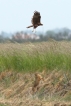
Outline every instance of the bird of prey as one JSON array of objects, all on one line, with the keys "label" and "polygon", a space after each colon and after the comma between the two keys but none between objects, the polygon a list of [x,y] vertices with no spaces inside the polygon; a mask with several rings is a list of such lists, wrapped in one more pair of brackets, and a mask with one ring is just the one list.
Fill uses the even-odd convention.
[{"label": "bird of prey", "polygon": [[33,27],[33,32],[34,30],[35,29],[39,26],[40,26],[44,25],[41,23],[41,17],[40,12],[36,11],[34,11],[34,14],[31,21],[32,25],[28,26],[27,28]]}]

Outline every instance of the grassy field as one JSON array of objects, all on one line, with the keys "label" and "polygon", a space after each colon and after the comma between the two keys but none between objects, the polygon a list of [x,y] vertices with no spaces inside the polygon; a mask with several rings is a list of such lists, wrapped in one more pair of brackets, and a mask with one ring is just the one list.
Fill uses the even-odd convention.
[{"label": "grassy field", "polygon": [[71,67],[71,42],[65,42],[67,41],[62,42],[58,42],[51,40],[53,41],[38,43],[32,43],[28,42],[30,43],[21,44],[15,43],[17,44],[0,44],[0,71],[7,70],[23,71],[25,72],[30,71],[28,72],[33,71],[37,71],[37,70],[41,71],[46,68],[46,70],[52,70],[56,69],[59,70],[63,70],[70,71]]},{"label": "grassy field", "polygon": [[[0,100],[1,106],[40,106],[61,106],[61,104],[63,104],[62,106],[65,104],[68,104],[64,106],[70,106],[71,106],[71,42],[63,41],[59,42],[52,40],[51,40],[47,42],[41,42],[31,43],[31,42],[19,44],[20,43],[10,43],[0,44],[0,86]],[[34,81],[34,76],[35,72],[38,72],[40,75],[44,69],[45,72],[43,76],[45,80],[38,91],[33,95],[31,89],[32,91],[32,85]]]}]

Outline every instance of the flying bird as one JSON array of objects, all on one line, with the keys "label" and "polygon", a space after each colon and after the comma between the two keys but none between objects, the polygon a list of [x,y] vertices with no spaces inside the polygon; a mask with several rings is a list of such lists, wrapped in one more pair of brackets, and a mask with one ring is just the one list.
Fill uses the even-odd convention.
[{"label": "flying bird", "polygon": [[33,32],[34,30],[35,29],[39,26],[40,26],[44,25],[41,23],[41,17],[40,12],[36,11],[34,11],[34,14],[31,21],[32,25],[28,26],[27,28],[33,27]]}]

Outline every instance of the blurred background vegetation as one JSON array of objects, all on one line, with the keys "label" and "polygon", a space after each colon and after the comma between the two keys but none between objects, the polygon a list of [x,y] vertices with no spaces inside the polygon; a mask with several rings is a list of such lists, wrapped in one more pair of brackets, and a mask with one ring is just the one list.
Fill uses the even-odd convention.
[{"label": "blurred background vegetation", "polygon": [[50,38],[55,40],[58,41],[66,40],[69,41],[71,40],[71,30],[67,28],[63,28],[59,29],[57,28],[53,30],[48,30],[45,32],[38,32],[36,29],[36,33],[32,33],[32,31],[31,30],[25,31],[16,32],[12,33],[8,33],[3,31],[0,33],[0,43],[10,42],[14,43],[15,42],[21,43],[29,41],[31,42],[42,41],[48,41]]}]

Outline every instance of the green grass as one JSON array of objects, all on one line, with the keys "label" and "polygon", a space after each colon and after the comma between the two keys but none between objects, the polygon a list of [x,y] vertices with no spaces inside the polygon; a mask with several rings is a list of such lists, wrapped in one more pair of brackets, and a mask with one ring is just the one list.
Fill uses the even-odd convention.
[{"label": "green grass", "polygon": [[57,68],[59,71],[61,69],[66,70],[70,70],[71,68],[71,63],[70,65],[71,61],[71,56],[69,56],[65,54],[61,54],[57,53],[58,54],[53,53],[49,52],[51,53],[47,53],[43,55],[44,54],[35,54],[34,56],[26,55],[28,54],[23,54],[22,56],[18,54],[10,55],[2,56],[4,55],[0,56],[0,61],[1,59],[0,64],[0,70],[5,70],[10,69],[15,70],[26,71],[30,71],[41,70],[45,68],[47,68],[49,70],[53,70]]},{"label": "green grass", "polygon": [[[25,47],[24,51],[23,49],[20,45],[21,49],[22,50],[16,50],[16,47],[19,48],[17,44],[14,45],[16,46],[15,49],[13,49],[9,51],[10,50],[6,51],[2,51],[2,53],[0,50],[0,71],[7,70],[11,70],[22,71],[26,72],[31,71],[29,72],[34,71],[40,70],[38,71],[40,71],[44,69],[45,67],[48,70],[52,70],[56,69],[61,70],[71,70],[71,54],[67,52],[65,52],[63,48],[60,51],[60,48],[57,44],[53,46],[54,42],[53,42],[49,48],[51,49],[49,51],[48,48],[44,48],[46,47],[46,44],[41,46],[41,43],[37,44],[35,44],[34,48],[29,47],[29,51],[28,49],[29,43],[26,48],[26,46],[23,47]],[[12,43],[11,46],[12,48]],[[65,50],[67,51],[66,48]],[[48,43],[47,44],[48,46]],[[62,50],[62,53],[61,51]]]},{"label": "green grass", "polygon": [[7,106],[9,105],[0,104],[0,106]]}]

